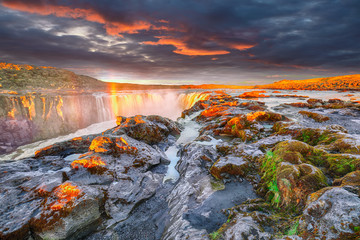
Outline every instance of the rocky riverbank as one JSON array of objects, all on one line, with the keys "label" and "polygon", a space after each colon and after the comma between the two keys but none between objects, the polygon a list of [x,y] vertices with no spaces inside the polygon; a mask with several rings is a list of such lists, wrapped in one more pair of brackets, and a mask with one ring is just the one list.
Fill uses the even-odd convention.
[{"label": "rocky riverbank", "polygon": [[[306,103],[284,103],[271,108],[263,102],[246,97],[230,95],[224,92],[215,92],[205,100],[199,101],[191,108],[183,112],[182,117],[187,121],[174,121],[158,116],[117,117],[117,126],[102,133],[75,138],[71,140],[54,144],[36,152],[34,157],[16,161],[5,161],[0,163],[0,224],[0,239],[263,239],[358,239],[360,235],[360,162],[359,125],[360,107],[358,103],[333,100],[308,99]],[[167,150],[175,145],[178,150],[176,169],[180,176],[168,181],[168,164],[175,159],[169,156]],[[196,124],[198,133],[195,140],[177,143],[178,137],[183,139],[188,123]],[[268,96],[257,94],[259,98]]]}]

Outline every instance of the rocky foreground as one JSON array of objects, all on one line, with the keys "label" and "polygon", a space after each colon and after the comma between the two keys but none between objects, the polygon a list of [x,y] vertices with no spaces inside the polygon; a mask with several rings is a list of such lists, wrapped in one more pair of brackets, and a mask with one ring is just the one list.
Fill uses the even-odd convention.
[{"label": "rocky foreground", "polygon": [[[36,152],[34,157],[17,161],[8,161],[0,163],[0,239],[188,239],[360,239],[360,147],[354,135],[360,132],[350,121],[360,119],[360,104],[335,100],[308,99],[307,103],[282,104],[270,111],[264,103],[248,99],[244,96],[233,97],[223,92],[218,93],[196,103],[192,108],[184,111],[181,117],[200,126],[199,133],[196,139],[186,144],[177,144],[176,140],[184,131],[185,125],[159,116],[118,117],[116,127],[99,134],[80,137],[52,145]],[[165,151],[174,146],[178,148],[176,168],[180,178],[163,182],[170,160]]]}]

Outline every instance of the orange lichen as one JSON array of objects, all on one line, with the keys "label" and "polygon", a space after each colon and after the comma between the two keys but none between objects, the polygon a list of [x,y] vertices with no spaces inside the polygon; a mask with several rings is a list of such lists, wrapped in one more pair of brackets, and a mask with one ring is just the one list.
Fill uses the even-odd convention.
[{"label": "orange lichen", "polygon": [[127,142],[124,138],[121,137],[116,139],[116,146],[120,151],[125,152],[132,153],[137,151],[137,148],[135,147],[129,146]]},{"label": "orange lichen", "polygon": [[317,122],[324,122],[330,120],[330,118],[321,114],[316,113],[307,111],[299,111],[299,115],[300,114],[304,116],[308,116],[307,117],[311,118]]},{"label": "orange lichen", "polygon": [[201,116],[207,117],[211,117],[223,115],[229,114],[225,112],[228,108],[223,106],[215,105],[216,106],[212,106],[202,112],[201,111]]},{"label": "orange lichen", "polygon": [[257,118],[266,114],[266,112],[262,111],[259,111],[257,112],[248,113],[246,116],[246,117],[248,121],[253,121],[257,119]]},{"label": "orange lichen", "polygon": [[143,123],[145,123],[142,116],[141,115],[137,115],[133,117],[126,118],[119,116],[117,116],[116,124],[119,126],[123,127],[127,127],[132,126]]},{"label": "orange lichen", "polygon": [[275,97],[284,98],[309,98],[309,96],[301,95],[295,95],[297,94],[293,95],[286,94],[282,95],[275,95]]},{"label": "orange lichen", "polygon": [[85,158],[76,160],[71,163],[72,168],[77,169],[81,166],[85,168],[91,168],[99,166],[106,166],[106,163],[103,161],[102,161],[101,157],[96,155],[92,155],[92,156]]},{"label": "orange lichen", "polygon": [[111,139],[107,137],[103,137],[99,136],[94,139],[93,139],[89,148],[90,151],[105,153],[109,151],[111,150],[105,146],[109,145],[113,144],[112,143]]},{"label": "orange lichen", "polygon": [[45,152],[50,149],[54,147],[54,145],[50,145],[48,146],[43,148],[39,150],[35,151],[35,157],[39,157],[39,155],[43,152]]},{"label": "orange lichen", "polygon": [[262,98],[269,97],[268,95],[260,94],[262,93],[266,93],[266,91],[254,91],[250,92],[245,92],[237,97],[242,98]]},{"label": "orange lichen", "polygon": [[59,210],[63,208],[67,203],[71,201],[79,195],[81,191],[76,185],[72,185],[71,183],[66,182],[57,187],[54,191],[55,196],[59,199],[51,205],[51,209],[54,210]]},{"label": "orange lichen", "polygon": [[227,102],[220,104],[223,106],[237,106],[238,104],[238,102],[236,101],[232,101],[234,102]]}]

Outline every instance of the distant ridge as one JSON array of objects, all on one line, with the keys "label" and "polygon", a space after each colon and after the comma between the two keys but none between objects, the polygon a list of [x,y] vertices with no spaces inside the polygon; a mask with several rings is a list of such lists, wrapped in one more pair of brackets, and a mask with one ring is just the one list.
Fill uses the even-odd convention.
[{"label": "distant ridge", "polygon": [[4,63],[0,63],[0,88],[12,90],[86,90],[100,91],[117,90],[135,90],[158,89],[209,89],[230,88],[234,89],[249,88],[254,88],[251,86],[223,85],[210,84],[196,85],[149,85],[125,83],[112,83],[104,82],[88,76],[78,75],[68,70],[52,67],[42,67],[31,65],[21,65],[2,62]]},{"label": "distant ridge", "polygon": [[228,85],[214,84],[190,85],[151,85],[124,83],[112,83],[104,82],[88,76],[75,74],[75,73],[67,70],[53,67],[40,67],[32,65],[21,65],[4,62],[0,64],[0,89],[17,90],[85,90],[95,91],[124,90],[168,89],[255,89],[253,88],[266,89],[315,90],[360,90],[360,74],[301,80],[283,80],[270,84],[251,86]]},{"label": "distant ridge", "polygon": [[318,78],[302,80],[282,80],[271,84],[261,85],[257,85],[256,88],[269,89],[278,89],[301,90],[360,90],[360,74],[353,75],[349,75],[329,77],[322,78]]}]

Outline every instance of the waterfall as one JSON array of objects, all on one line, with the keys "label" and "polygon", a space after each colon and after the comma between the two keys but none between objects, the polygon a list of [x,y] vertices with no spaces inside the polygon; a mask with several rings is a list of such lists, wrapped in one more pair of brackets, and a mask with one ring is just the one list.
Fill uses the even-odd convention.
[{"label": "waterfall", "polygon": [[102,94],[95,94],[96,104],[96,109],[98,118],[98,122],[102,122],[110,120],[114,118],[111,113],[111,111],[108,106],[105,106],[104,99],[107,100],[106,95]]},{"label": "waterfall", "polygon": [[[11,151],[24,144],[46,139],[55,138],[59,136],[68,134],[87,127],[93,124],[114,120],[116,116],[122,116],[129,117],[135,115],[158,115],[175,120],[181,116],[182,111],[193,106],[196,102],[207,98],[209,94],[198,92],[188,92],[172,90],[164,90],[142,91],[136,90],[134,91],[103,93],[82,94],[78,95],[74,94],[56,95],[36,94],[28,93],[23,96],[19,95],[13,96],[0,95],[0,154]],[[25,125],[27,130],[23,131]]]}]

